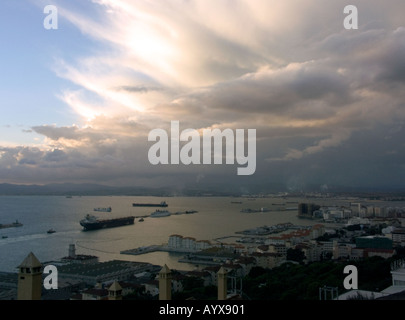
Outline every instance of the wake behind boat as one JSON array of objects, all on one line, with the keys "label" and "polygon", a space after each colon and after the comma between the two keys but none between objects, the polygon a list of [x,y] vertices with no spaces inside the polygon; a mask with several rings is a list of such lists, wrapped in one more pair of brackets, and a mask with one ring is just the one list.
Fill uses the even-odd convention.
[{"label": "wake behind boat", "polygon": [[121,226],[130,225],[134,224],[134,221],[135,217],[133,216],[123,217],[119,218],[105,219],[98,219],[97,217],[88,214],[84,219],[80,220],[80,225],[83,226],[84,230],[85,231],[101,229],[106,228],[120,227]]}]

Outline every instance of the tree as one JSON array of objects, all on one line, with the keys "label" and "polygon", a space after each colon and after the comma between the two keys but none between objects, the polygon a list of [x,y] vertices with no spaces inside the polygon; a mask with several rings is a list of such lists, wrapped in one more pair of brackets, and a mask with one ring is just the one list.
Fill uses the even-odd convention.
[{"label": "tree", "polygon": [[289,248],[287,251],[287,260],[295,261],[300,263],[304,262],[303,261],[306,257],[303,251],[300,249],[299,248],[295,249]]}]

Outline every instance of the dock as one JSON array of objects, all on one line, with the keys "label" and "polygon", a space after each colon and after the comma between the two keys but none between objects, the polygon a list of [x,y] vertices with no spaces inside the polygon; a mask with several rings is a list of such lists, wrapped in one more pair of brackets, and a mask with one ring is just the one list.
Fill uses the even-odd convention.
[{"label": "dock", "polygon": [[151,245],[149,246],[145,246],[127,250],[121,251],[120,250],[120,254],[134,255],[138,255],[150,253],[155,252],[163,252],[182,253],[187,254],[196,252],[196,250],[189,249],[175,248],[168,247],[167,245]]}]

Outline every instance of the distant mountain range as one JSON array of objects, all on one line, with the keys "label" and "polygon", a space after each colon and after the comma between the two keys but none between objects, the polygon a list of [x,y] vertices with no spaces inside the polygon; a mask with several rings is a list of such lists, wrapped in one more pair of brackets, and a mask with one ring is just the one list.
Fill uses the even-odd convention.
[{"label": "distant mountain range", "polygon": [[[83,184],[67,183],[40,185],[22,185],[4,183],[0,185],[0,195],[46,195],[69,196],[112,196],[116,195],[129,196],[160,196],[164,197],[177,196],[236,196],[249,195],[254,196],[260,194],[276,193],[281,192],[286,193],[290,196],[296,196],[301,197],[313,193],[320,193],[320,190],[315,187],[312,189],[296,191],[286,190],[283,188],[268,188],[267,190],[258,187],[247,190],[234,185],[230,186],[220,185],[190,186],[183,188],[169,187],[151,188],[132,186],[110,186],[98,184]],[[405,201],[405,190],[402,188],[383,188],[379,189],[365,188],[344,188],[343,187],[321,192],[323,194],[347,196],[355,196],[378,199],[387,197],[398,200],[400,199]]]},{"label": "distant mountain range", "polygon": [[124,187],[109,186],[97,184],[80,184],[68,183],[39,185],[27,185],[9,184],[5,183],[0,185],[0,195],[43,195],[86,196],[126,195],[133,196],[197,196],[206,195],[221,196],[238,195],[231,191],[221,191],[199,190],[194,189],[180,190],[167,187],[159,188],[152,188],[124,186]]}]

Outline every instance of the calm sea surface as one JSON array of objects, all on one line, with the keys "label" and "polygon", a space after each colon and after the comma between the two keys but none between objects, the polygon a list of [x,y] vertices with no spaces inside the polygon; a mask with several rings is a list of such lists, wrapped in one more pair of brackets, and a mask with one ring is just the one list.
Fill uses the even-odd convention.
[{"label": "calm sea surface", "polygon": [[[7,224],[18,220],[24,226],[16,228],[0,229],[0,271],[15,272],[16,268],[31,251],[42,261],[58,260],[68,254],[69,244],[75,243],[77,254],[86,254],[98,256],[101,261],[116,259],[147,262],[160,265],[167,263],[171,268],[187,270],[194,269],[191,265],[176,262],[183,255],[158,252],[138,256],[122,255],[120,251],[148,245],[167,243],[169,235],[176,234],[193,237],[199,240],[211,240],[218,237],[232,235],[236,232],[249,228],[288,222],[303,225],[310,225],[316,222],[296,218],[297,211],[276,211],[261,213],[241,213],[241,209],[277,208],[278,204],[285,203],[285,207],[297,207],[297,202],[305,201],[320,204],[349,204],[349,201],[320,199],[306,200],[301,199],[261,198],[253,200],[225,197],[175,197],[161,198],[155,197],[109,196],[87,196],[70,198],[55,196],[1,196],[0,201],[0,224]],[[134,225],[116,228],[84,232],[78,222],[88,213],[101,217],[112,217],[149,215],[156,208],[133,207],[132,202],[149,202],[158,203],[165,200],[169,205],[168,210],[173,213],[180,211],[197,210],[195,214],[174,215],[161,218],[146,218],[140,223],[137,218]],[[112,207],[112,213],[94,212],[94,207]],[[52,228],[57,232],[52,234],[46,232]],[[242,204],[232,203],[234,201],[242,201]]]}]

